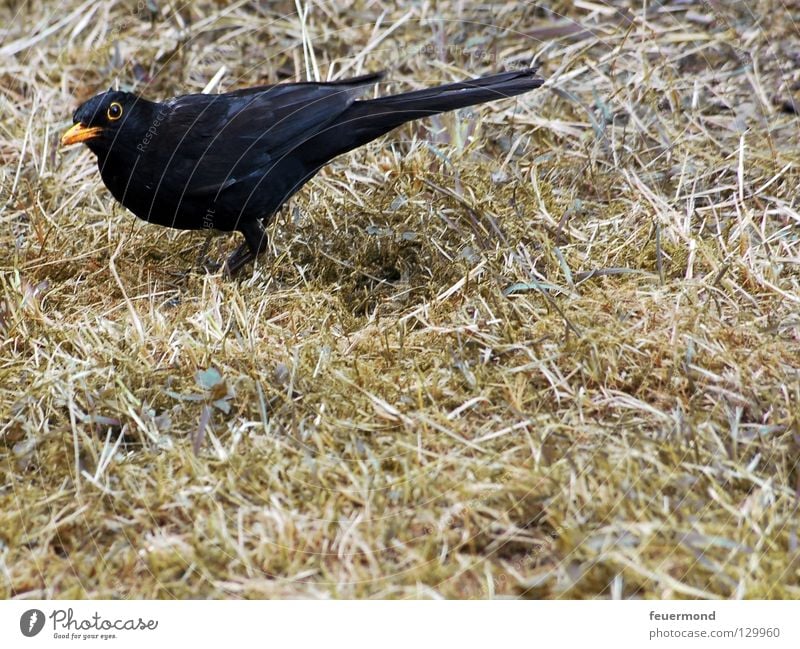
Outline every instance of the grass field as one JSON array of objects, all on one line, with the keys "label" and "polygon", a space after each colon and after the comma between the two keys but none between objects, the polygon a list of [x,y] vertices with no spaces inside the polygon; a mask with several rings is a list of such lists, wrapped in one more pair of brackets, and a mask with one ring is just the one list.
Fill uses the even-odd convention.
[{"label": "grass field", "polygon": [[[373,598],[800,598],[800,468],[800,102],[800,6],[795,2],[553,2],[549,9],[521,3],[317,1],[279,2],[12,2],[0,6],[0,591],[4,598],[368,597]],[[268,254],[236,280],[201,269],[195,261],[207,235],[172,231],[137,220],[109,196],[88,149],[58,147],[78,103],[116,83],[154,98],[306,78],[337,78],[387,68],[381,95],[443,83],[535,62],[548,83],[534,93],[406,126],[330,165],[281,211],[271,228]],[[209,255],[221,259],[239,242],[236,234],[213,238]]]}]

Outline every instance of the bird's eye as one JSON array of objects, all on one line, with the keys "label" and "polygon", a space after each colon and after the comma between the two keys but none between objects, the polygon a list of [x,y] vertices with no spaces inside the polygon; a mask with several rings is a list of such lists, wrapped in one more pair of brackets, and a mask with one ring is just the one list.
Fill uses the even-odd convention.
[{"label": "bird's eye", "polygon": [[120,103],[116,102],[112,102],[107,110],[107,118],[112,121],[118,120],[122,115],[123,109]]}]

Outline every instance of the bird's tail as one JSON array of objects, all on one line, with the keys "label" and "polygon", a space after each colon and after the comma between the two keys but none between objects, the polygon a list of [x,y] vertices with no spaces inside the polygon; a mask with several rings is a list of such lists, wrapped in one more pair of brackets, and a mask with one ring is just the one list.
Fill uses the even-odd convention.
[{"label": "bird's tail", "polygon": [[362,132],[362,136],[372,136],[362,142],[368,141],[408,121],[494,100],[516,96],[535,89],[542,85],[545,80],[535,75],[537,67],[496,74],[441,86],[368,100],[354,101],[344,117],[355,132]]}]

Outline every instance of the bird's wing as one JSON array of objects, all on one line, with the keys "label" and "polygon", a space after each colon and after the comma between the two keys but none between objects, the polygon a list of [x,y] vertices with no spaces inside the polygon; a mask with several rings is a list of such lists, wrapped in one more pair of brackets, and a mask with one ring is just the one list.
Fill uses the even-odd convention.
[{"label": "bird's wing", "polygon": [[298,144],[331,124],[352,104],[361,86],[377,81],[377,74],[344,82],[283,84],[216,95],[184,95],[162,105],[164,118],[158,129],[158,155],[169,156],[169,162],[161,169],[165,175],[181,184],[185,197],[215,193],[268,168]]}]

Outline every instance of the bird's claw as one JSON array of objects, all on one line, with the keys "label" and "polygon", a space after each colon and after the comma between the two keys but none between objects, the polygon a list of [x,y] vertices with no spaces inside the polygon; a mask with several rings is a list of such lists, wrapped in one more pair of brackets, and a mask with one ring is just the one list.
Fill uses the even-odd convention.
[{"label": "bird's claw", "polygon": [[223,266],[221,262],[213,260],[207,258],[202,261],[200,265],[204,269],[210,274],[214,274],[220,271]]},{"label": "bird's claw", "polygon": [[246,243],[241,245],[230,255],[225,264],[225,273],[230,277],[235,276],[241,269],[245,265],[254,259],[255,256],[253,254]]}]

